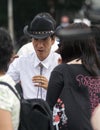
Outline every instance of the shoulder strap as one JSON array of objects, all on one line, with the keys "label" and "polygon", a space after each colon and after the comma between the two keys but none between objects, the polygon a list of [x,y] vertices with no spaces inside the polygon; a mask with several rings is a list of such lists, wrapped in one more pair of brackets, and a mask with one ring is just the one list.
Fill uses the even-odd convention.
[{"label": "shoulder strap", "polygon": [[0,81],[0,84],[4,85],[9,87],[11,91],[15,94],[18,99],[20,100],[19,96],[18,95],[15,90],[11,87],[12,86],[7,83],[2,81]]},{"label": "shoulder strap", "polygon": [[15,86],[15,87],[21,98],[22,100],[23,98],[23,92],[22,88],[21,83],[17,83]]}]

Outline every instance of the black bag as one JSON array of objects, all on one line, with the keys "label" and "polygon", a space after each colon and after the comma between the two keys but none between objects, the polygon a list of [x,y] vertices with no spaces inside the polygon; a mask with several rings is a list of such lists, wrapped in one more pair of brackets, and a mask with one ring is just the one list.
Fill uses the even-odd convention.
[{"label": "black bag", "polygon": [[[22,97],[22,93],[21,92],[21,97],[20,101],[21,105],[20,118],[20,122],[18,130],[53,130],[52,112],[51,111],[47,102],[42,99],[25,99]],[[17,94],[14,90],[9,84],[4,82],[0,82],[0,84],[3,84],[9,87],[15,94],[18,98],[19,99],[18,95]],[[18,84],[14,87],[16,87],[19,89],[17,90],[21,90],[18,88],[19,87]]]}]

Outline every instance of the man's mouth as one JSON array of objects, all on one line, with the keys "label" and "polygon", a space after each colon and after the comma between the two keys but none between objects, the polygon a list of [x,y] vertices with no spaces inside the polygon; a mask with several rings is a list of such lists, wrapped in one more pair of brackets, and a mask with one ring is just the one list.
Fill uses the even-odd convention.
[{"label": "man's mouth", "polygon": [[43,52],[43,50],[38,50],[39,52]]}]

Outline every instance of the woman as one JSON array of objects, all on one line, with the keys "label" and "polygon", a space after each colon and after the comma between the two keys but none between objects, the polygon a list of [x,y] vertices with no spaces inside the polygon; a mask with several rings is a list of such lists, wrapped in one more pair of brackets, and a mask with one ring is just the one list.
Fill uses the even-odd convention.
[{"label": "woman", "polygon": [[[0,130],[16,130],[18,129],[19,121],[20,105],[20,103],[17,97],[9,88],[10,87],[0,84]],[[16,90],[14,87],[15,85],[15,83],[10,76],[6,74],[6,72],[8,68],[8,66],[11,61],[13,54],[13,47],[11,38],[9,34],[4,28],[0,28],[0,81],[2,81],[8,83],[11,87],[12,85],[12,88]]]},{"label": "woman", "polygon": [[[91,32],[90,28],[86,25],[82,23],[73,23],[67,27],[62,31],[66,32],[66,37],[60,35],[63,33],[59,31],[61,42],[58,52],[61,54],[62,59],[62,63],[58,66],[52,71],[48,87],[46,99],[50,106],[53,111],[53,116],[54,122],[53,122],[57,130],[61,129],[62,130],[93,130],[91,122],[91,117],[92,119],[94,115],[94,112],[99,105],[100,99],[100,63],[95,46],[95,40],[91,34],[90,32]],[[69,35],[70,32],[72,32],[72,35]]]}]

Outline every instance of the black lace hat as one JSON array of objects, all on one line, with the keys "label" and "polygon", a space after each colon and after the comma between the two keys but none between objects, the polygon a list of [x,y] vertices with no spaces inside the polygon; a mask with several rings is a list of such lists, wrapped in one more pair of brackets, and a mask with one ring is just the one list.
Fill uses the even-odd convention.
[{"label": "black lace hat", "polygon": [[32,38],[39,39],[43,39],[50,36],[54,34],[55,30],[55,26],[53,22],[49,17],[45,17],[45,15],[43,16],[37,15],[32,21],[29,26],[27,24],[24,28],[24,33],[28,35]]}]

